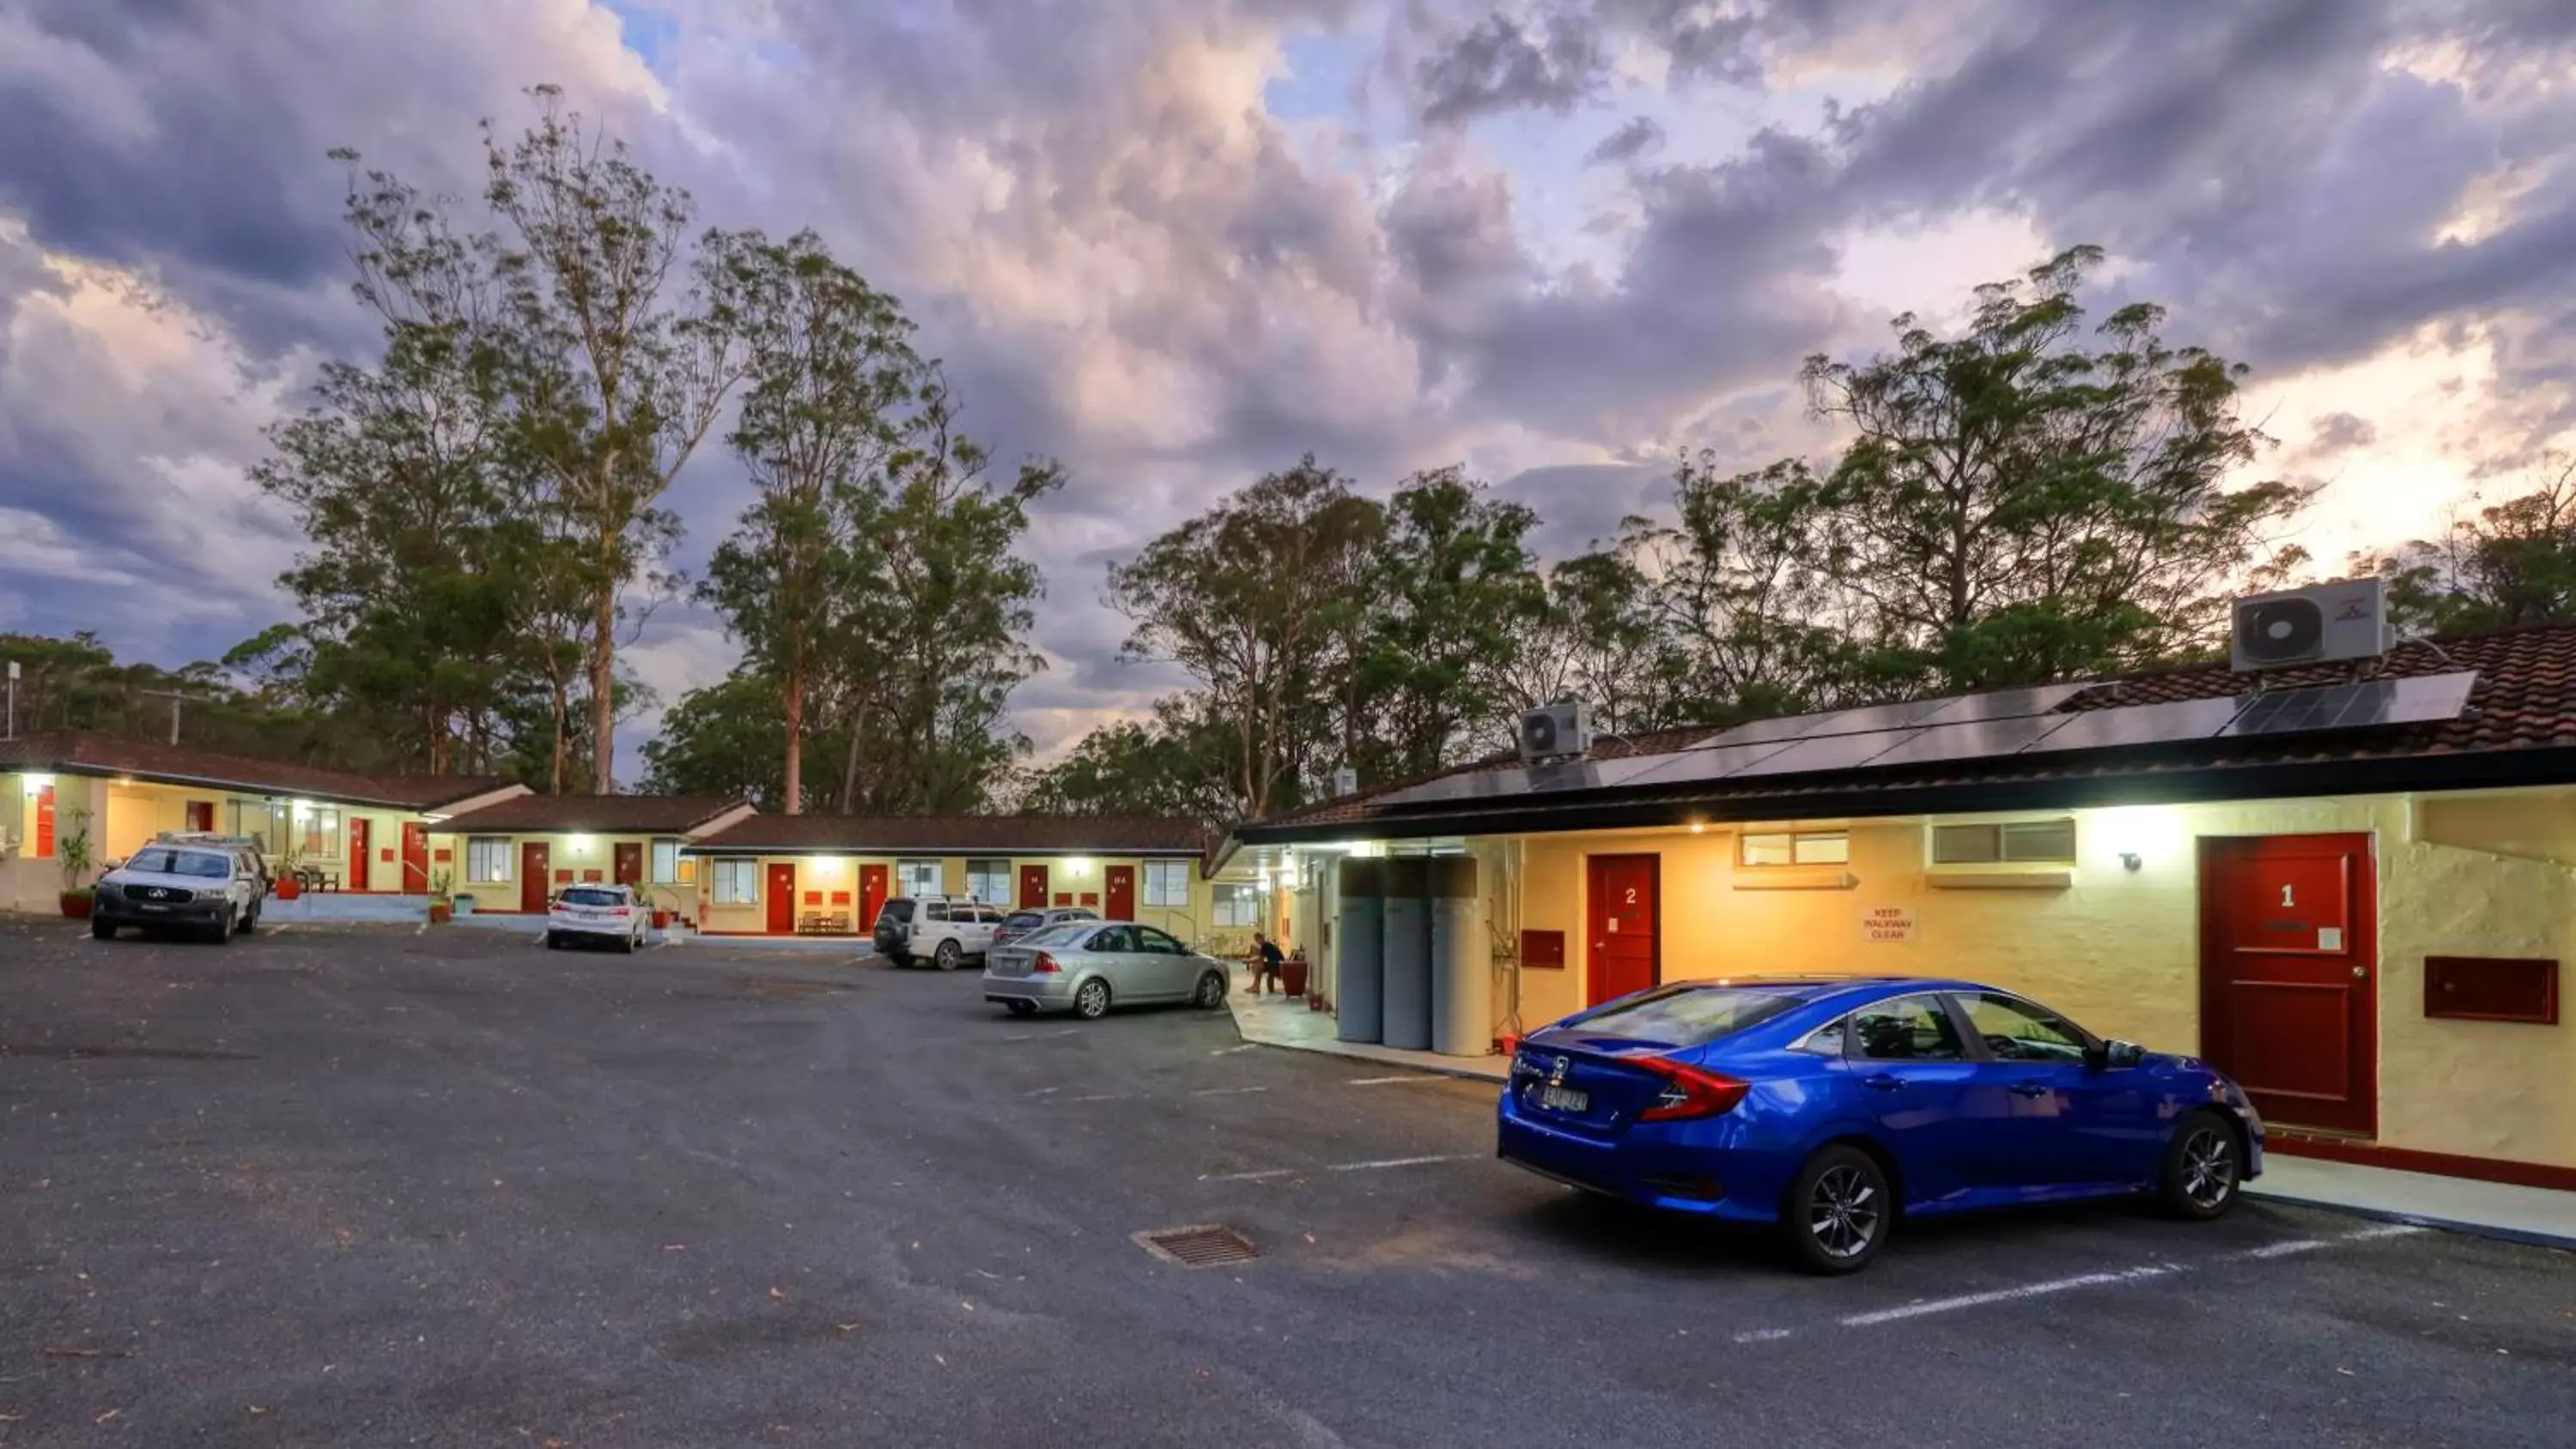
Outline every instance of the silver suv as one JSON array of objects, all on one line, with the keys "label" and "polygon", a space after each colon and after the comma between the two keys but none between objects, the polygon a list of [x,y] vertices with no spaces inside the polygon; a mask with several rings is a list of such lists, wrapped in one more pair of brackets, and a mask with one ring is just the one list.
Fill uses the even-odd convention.
[{"label": "silver suv", "polygon": [[997,906],[979,902],[969,896],[929,895],[914,898],[914,908],[899,951],[892,954],[896,965],[907,966],[926,958],[942,971],[953,971],[970,960],[980,965],[1007,913]]},{"label": "silver suv", "polygon": [[156,841],[138,848],[124,863],[101,878],[94,892],[90,934],[97,939],[112,939],[121,928],[186,929],[223,944],[238,932],[256,929],[264,883],[242,853],[222,845]]}]

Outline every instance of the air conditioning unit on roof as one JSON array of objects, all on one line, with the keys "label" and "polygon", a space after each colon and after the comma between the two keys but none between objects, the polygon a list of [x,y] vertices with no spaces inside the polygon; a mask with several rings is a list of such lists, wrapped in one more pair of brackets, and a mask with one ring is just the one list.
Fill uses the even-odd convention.
[{"label": "air conditioning unit on roof", "polygon": [[2383,581],[2373,578],[2246,597],[2235,601],[2231,634],[2231,667],[2238,672],[2254,672],[2303,665],[2378,657],[2391,647]]},{"label": "air conditioning unit on roof", "polygon": [[1591,749],[1591,732],[1588,705],[1577,700],[1549,705],[1522,713],[1518,732],[1520,756],[1524,762],[1535,762],[1585,754]]}]

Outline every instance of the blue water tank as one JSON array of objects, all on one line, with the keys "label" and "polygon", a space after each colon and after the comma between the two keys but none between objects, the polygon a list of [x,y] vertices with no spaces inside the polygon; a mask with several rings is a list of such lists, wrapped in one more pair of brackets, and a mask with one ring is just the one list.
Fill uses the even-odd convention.
[{"label": "blue water tank", "polygon": [[1382,1039],[1382,934],[1385,861],[1350,856],[1341,861],[1337,871],[1340,912],[1336,943],[1336,978],[1337,1036],[1346,1042],[1375,1043]]},{"label": "blue water tank", "polygon": [[1383,920],[1383,1043],[1390,1047],[1426,1051],[1432,1046],[1432,985],[1430,861],[1423,857],[1393,858],[1385,862]]}]

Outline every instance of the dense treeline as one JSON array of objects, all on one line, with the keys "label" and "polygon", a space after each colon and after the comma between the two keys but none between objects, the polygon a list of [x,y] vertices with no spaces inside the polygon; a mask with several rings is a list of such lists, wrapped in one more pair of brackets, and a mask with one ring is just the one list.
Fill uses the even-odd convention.
[{"label": "dense treeline", "polygon": [[[1538,557],[1539,516],[1451,466],[1413,474],[1382,495],[1310,456],[1222,498],[1108,568],[1105,599],[1129,621],[1126,656],[1175,666],[1191,684],[1033,771],[1007,706],[1042,660],[1029,639],[1045,585],[1021,544],[1062,473],[1044,460],[999,470],[957,424],[962,407],[903,310],[813,236],[698,227],[693,203],[541,88],[536,119],[517,137],[484,127],[485,188],[472,203],[426,194],[345,154],[356,297],[381,323],[382,355],[324,368],[310,410],[279,425],[256,479],[302,523],[310,544],[284,579],[304,617],[179,672],[116,664],[97,640],[0,639],[28,667],[19,724],[166,736],[170,688],[188,692],[185,741],[361,769],[504,774],[550,790],[609,789],[619,723],[653,703],[623,656],[653,608],[685,593],[722,616],[742,655],[728,678],[674,701],[643,751],[646,789],[747,795],[765,808],[933,814],[1014,806],[1072,813],[1262,816],[1317,798],[1346,766],[1372,782],[1425,773],[1507,746],[1520,710],[1574,697],[1610,735],[1916,694],[2082,676],[2200,655],[2220,645],[2231,595],[2304,576],[2309,560],[2279,541],[2310,493],[2257,475],[2268,441],[2239,411],[2244,367],[2166,337],[2163,311],[2137,303],[2092,320],[2079,301],[2100,252],[2079,247],[1977,294],[1957,329],[1897,317],[1890,347],[1861,360],[1810,357],[1798,373],[1811,410],[1847,440],[1838,455],[1733,471],[1708,450],[1679,458],[1668,505],[1568,559]],[[2555,458],[2443,536],[2349,562],[2385,576],[2402,626],[2445,630],[2576,618],[2576,462]],[[721,447],[755,492],[694,582],[671,567],[683,526],[662,498],[684,464]]]}]

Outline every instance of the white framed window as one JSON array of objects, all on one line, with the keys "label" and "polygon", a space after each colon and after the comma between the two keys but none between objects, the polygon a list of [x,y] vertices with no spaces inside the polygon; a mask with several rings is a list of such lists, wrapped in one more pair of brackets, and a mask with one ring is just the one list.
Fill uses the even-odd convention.
[{"label": "white framed window", "polygon": [[1213,885],[1212,921],[1214,928],[1229,929],[1253,928],[1262,925],[1258,887],[1250,884],[1220,882]]},{"label": "white framed window", "polygon": [[676,839],[663,838],[653,840],[650,845],[649,883],[659,885],[677,884],[685,878],[681,875],[682,865],[679,853],[682,842]]},{"label": "white framed window", "polygon": [[1934,865],[2010,864],[2042,864],[2073,865],[2076,860],[2076,826],[2072,818],[2056,818],[2028,821],[1988,822],[1935,825],[1931,833],[1931,860]]},{"label": "white framed window", "polygon": [[1012,901],[1012,863],[1005,859],[970,859],[967,863],[967,893],[980,902],[1007,905]]},{"label": "white framed window", "polygon": [[915,898],[943,893],[943,877],[942,862],[936,859],[900,860],[897,865],[898,894]]},{"label": "white framed window", "polygon": [[1192,868],[1191,862],[1180,860],[1149,860],[1142,863],[1142,904],[1148,908],[1186,909],[1188,905],[1189,874]]},{"label": "white framed window", "polygon": [[1847,830],[1846,831],[1749,832],[1740,836],[1740,863],[1748,867],[1806,866],[1849,863],[1849,839]]},{"label": "white framed window", "polygon": [[466,881],[470,884],[495,884],[508,882],[511,878],[511,840],[506,837],[471,837],[466,844]]},{"label": "white framed window", "polygon": [[271,853],[288,837],[283,826],[284,802],[233,798],[226,801],[224,807],[224,829],[227,834],[252,837],[261,853]]},{"label": "white framed window", "polygon": [[759,884],[759,861],[745,859],[718,859],[713,864],[714,903],[720,905],[749,905],[757,903]]},{"label": "white framed window", "polygon": [[327,858],[339,856],[341,848],[341,815],[337,807],[310,807],[303,813],[300,832],[303,843],[303,853],[309,858]]}]

